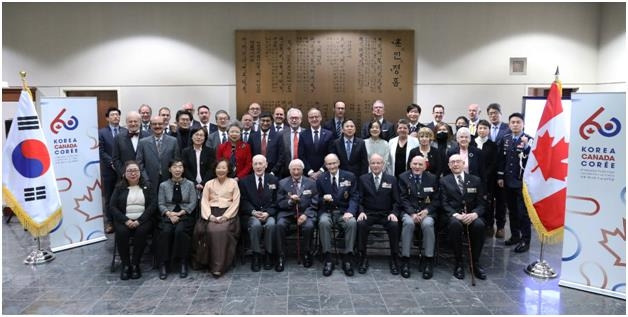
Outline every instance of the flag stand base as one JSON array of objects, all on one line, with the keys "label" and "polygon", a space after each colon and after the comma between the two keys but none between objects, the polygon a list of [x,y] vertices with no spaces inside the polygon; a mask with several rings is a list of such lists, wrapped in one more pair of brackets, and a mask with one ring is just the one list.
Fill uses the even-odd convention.
[{"label": "flag stand base", "polygon": [[546,261],[542,260],[537,260],[532,263],[523,270],[528,274],[534,277],[548,279],[554,278],[558,275],[553,269]]},{"label": "flag stand base", "polygon": [[45,263],[53,261],[56,258],[53,252],[49,250],[44,250],[41,246],[41,242],[39,237],[37,237],[37,247],[28,255],[24,261],[24,264],[29,265],[36,265]]},{"label": "flag stand base", "polygon": [[528,275],[539,278],[548,279],[554,278],[558,275],[550,265],[543,258],[543,253],[545,236],[541,240],[541,246],[539,260],[535,261],[526,267],[524,270]]}]

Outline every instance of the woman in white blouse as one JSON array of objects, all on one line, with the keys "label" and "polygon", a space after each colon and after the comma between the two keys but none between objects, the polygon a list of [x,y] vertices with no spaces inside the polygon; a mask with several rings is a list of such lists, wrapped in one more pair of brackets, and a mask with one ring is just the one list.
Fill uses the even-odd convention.
[{"label": "woman in white blouse", "polygon": [[[157,205],[155,200],[151,198],[151,190],[146,186],[144,181],[141,177],[139,166],[135,161],[126,161],[124,168],[124,173],[123,178],[114,189],[110,202],[110,211],[114,220],[114,228],[116,245],[122,262],[122,269],[120,278],[123,280],[141,278],[141,273],[139,264],[146,244],[147,236],[153,231],[155,219],[154,215]],[[130,251],[129,240],[132,235],[134,239],[133,255],[130,258]]]}]

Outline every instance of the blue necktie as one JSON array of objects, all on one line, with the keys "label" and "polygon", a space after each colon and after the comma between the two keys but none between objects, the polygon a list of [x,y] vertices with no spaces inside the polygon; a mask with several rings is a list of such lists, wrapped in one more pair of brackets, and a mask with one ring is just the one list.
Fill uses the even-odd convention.
[{"label": "blue necktie", "polygon": [[351,148],[352,144],[351,141],[347,140],[346,141],[346,147],[347,157],[349,160],[351,152]]}]

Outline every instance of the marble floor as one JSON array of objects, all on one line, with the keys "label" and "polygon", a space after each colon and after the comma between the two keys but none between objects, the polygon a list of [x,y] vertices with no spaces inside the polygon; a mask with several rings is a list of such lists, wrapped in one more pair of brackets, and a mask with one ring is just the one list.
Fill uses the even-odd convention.
[{"label": "marble floor", "polygon": [[[469,273],[463,281],[452,277],[452,266],[444,250],[441,255],[433,280],[422,280],[415,261],[410,279],[390,275],[386,257],[372,257],[368,274],[347,277],[337,269],[330,278],[322,276],[322,263],[315,261],[315,265],[308,269],[298,266],[295,258],[289,258],[285,272],[263,271],[256,273],[250,272],[250,263],[238,266],[219,279],[214,279],[207,272],[193,271],[185,280],[172,273],[165,281],[159,280],[157,270],[151,270],[150,256],[146,256],[142,265],[143,277],[138,280],[120,281],[118,272],[109,273],[113,245],[112,234],[107,241],[56,253],[56,259],[50,263],[37,266],[26,266],[22,262],[35,242],[14,218],[10,224],[2,223],[2,314],[309,314],[511,314],[605,314],[626,315],[626,301],[558,286],[558,279],[544,281],[531,278],[523,272],[523,267],[539,257],[540,243],[533,240],[530,253],[517,254],[503,245],[503,240],[487,239],[481,261],[488,272],[488,279],[472,287]],[[545,249],[546,260],[560,272],[561,245],[551,245]]]}]

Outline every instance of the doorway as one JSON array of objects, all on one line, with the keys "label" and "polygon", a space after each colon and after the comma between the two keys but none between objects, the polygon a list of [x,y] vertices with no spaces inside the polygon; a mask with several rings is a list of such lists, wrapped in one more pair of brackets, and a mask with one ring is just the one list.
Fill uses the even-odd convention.
[{"label": "doorway", "polygon": [[104,127],[108,125],[105,114],[108,108],[113,107],[118,108],[118,90],[64,90],[67,97],[97,97],[97,107],[98,127],[99,129]]}]

